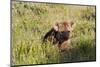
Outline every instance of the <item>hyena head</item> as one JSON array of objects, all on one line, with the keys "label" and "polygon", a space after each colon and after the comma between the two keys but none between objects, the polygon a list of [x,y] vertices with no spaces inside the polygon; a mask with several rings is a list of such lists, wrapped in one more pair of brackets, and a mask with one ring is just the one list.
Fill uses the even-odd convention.
[{"label": "hyena head", "polygon": [[67,21],[65,22],[57,23],[52,27],[54,28],[50,28],[52,29],[48,31],[45,35],[43,39],[43,42],[49,41],[48,40],[52,42],[52,40],[54,44],[59,43],[57,44],[62,44],[63,42],[68,40],[70,36],[70,34],[73,29],[73,27],[72,27],[74,23],[71,21]]},{"label": "hyena head", "polygon": [[72,21],[68,21],[66,22],[56,23],[53,28],[55,28],[53,29],[57,32],[56,33],[55,37],[56,39],[59,43],[59,44],[63,44],[62,43],[70,38],[70,35],[73,29],[73,27],[72,27],[74,23]]}]

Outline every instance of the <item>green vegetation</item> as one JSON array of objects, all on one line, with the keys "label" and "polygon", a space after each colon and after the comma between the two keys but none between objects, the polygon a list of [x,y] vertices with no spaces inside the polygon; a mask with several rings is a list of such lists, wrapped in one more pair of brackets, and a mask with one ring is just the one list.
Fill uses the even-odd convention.
[{"label": "green vegetation", "polygon": [[[69,62],[82,61],[91,61],[96,60],[96,53],[95,32],[96,34],[95,27],[95,7],[93,6],[85,6],[73,5],[55,4],[38,3],[26,2],[18,2],[12,1],[12,65],[16,65],[33,64],[40,64],[57,63]],[[42,39],[46,32],[51,29],[52,26],[57,22],[66,21],[64,20],[69,20],[69,19],[73,20],[76,25],[73,31],[71,40],[72,42],[72,50],[60,53],[58,47],[56,47],[50,43],[46,44],[42,44]]]}]

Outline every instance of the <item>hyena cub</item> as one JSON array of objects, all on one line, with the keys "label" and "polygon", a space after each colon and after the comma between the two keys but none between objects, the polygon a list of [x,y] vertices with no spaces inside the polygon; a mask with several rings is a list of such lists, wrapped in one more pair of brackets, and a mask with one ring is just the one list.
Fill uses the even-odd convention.
[{"label": "hyena cub", "polygon": [[71,47],[70,43],[71,33],[73,29],[73,24],[75,24],[71,21],[64,21],[66,22],[56,23],[51,30],[46,33],[43,39],[43,42],[45,42],[49,41],[53,43],[53,44],[57,44],[58,48],[61,50],[67,50]]}]

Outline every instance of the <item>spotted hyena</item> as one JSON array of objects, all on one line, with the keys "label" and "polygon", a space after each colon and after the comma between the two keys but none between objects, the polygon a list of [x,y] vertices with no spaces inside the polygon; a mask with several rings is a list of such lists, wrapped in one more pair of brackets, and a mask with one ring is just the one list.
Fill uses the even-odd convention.
[{"label": "spotted hyena", "polygon": [[71,38],[70,40],[71,36],[71,33],[73,29],[73,24],[75,24],[71,21],[66,21],[64,22],[57,23],[52,27],[54,28],[50,28],[52,29],[46,33],[43,39],[43,42],[45,42],[49,41],[53,43],[53,44],[57,44],[57,45],[61,50],[65,50],[70,48],[71,44],[70,46],[70,42]]}]

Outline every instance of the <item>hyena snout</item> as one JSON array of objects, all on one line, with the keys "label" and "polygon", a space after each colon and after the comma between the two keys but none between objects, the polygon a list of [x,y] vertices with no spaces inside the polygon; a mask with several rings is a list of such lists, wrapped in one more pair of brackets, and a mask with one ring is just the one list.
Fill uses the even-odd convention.
[{"label": "hyena snout", "polygon": [[57,39],[55,40],[59,43],[57,44],[61,44],[65,41],[69,39],[69,34],[71,33],[65,32],[61,32],[63,33],[58,33],[55,38]]},{"label": "hyena snout", "polygon": [[64,40],[62,41],[67,40],[68,40],[70,35],[70,31],[65,32],[67,31],[63,32],[58,32],[58,35],[57,33],[56,37],[58,41]]}]

